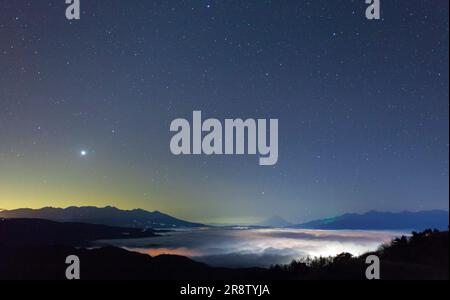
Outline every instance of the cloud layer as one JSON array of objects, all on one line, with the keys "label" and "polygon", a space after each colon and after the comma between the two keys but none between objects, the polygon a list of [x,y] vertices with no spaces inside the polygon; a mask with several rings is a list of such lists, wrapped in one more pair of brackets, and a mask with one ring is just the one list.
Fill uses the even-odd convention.
[{"label": "cloud layer", "polygon": [[284,264],[303,257],[333,256],[343,252],[359,255],[376,249],[382,244],[389,241],[394,237],[403,234],[398,232],[350,231],[329,231],[286,229],[264,229],[248,230],[226,229],[203,229],[198,230],[175,232],[159,237],[146,239],[132,240],[109,241],[101,243],[111,244],[154,256],[162,254],[172,254],[186,256],[213,266],[234,267],[267,267],[274,264]]}]

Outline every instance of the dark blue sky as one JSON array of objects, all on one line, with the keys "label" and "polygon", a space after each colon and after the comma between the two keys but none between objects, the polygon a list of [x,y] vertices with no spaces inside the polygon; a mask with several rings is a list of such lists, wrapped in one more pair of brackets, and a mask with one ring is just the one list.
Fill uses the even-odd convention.
[{"label": "dark blue sky", "polygon": [[[65,0],[0,0],[0,208],[83,205],[113,205],[123,208],[158,209],[181,217],[204,222],[248,222],[277,213],[292,221],[303,221],[318,217],[370,210],[416,210],[440,208],[448,209],[449,123],[448,0],[382,0],[382,21],[368,21],[365,17],[366,3],[362,0],[298,0],[157,1],[81,0],[82,14],[80,21],[70,22],[65,19]],[[201,110],[206,118],[279,118],[279,163],[273,167],[260,167],[256,157],[211,156],[177,157],[171,154],[169,124],[175,118],[191,118],[192,110]]]}]

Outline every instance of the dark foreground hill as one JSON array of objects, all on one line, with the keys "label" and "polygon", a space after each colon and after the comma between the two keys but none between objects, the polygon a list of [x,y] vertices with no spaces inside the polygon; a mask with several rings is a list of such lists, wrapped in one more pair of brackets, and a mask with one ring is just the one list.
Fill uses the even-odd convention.
[{"label": "dark foreground hill", "polygon": [[373,211],[362,214],[346,214],[331,218],[317,220],[302,224],[295,225],[291,227],[302,229],[338,230],[411,230],[421,231],[429,228],[443,230],[447,230],[449,223],[449,212],[441,210],[433,210],[431,211],[409,212],[391,213],[393,212],[381,212]]},{"label": "dark foreground hill", "polygon": [[367,266],[365,262],[368,255],[375,255],[380,258],[381,266],[381,279],[390,280],[449,280],[449,231],[443,232],[427,230],[420,233],[414,232],[411,237],[402,237],[394,239],[391,243],[382,246],[378,251],[365,254],[359,257],[353,257],[351,254],[343,253],[335,257],[312,259],[314,260],[307,259],[292,262],[289,266],[275,266],[272,271],[275,276],[282,276],[287,274],[295,278],[308,279],[364,279],[365,275],[363,271]]},{"label": "dark foreground hill", "polygon": [[155,232],[150,229],[144,230],[132,228],[110,227],[112,226],[80,223],[63,223],[45,220],[35,219],[0,219],[0,245],[17,246],[24,246],[29,245],[34,246],[41,245],[45,245],[49,246],[58,244],[76,246],[88,245],[92,241],[106,239],[116,239],[139,238],[150,237],[155,236]]},{"label": "dark foreground hill", "polygon": [[189,227],[200,227],[205,225],[194,223],[178,219],[158,211],[150,212],[141,209],[129,210],[122,210],[109,206],[104,208],[92,207],[79,207],[57,208],[49,207],[38,209],[30,209],[26,208],[11,210],[6,210],[0,211],[0,218],[16,218],[43,219],[61,222],[76,222],[98,224],[120,227],[141,228],[166,228]]},{"label": "dark foreground hill", "polygon": [[64,280],[66,267],[65,260],[68,255],[77,255],[80,259],[81,279],[88,280],[107,279],[118,280],[131,280],[136,279],[159,280],[184,279],[188,280],[230,278],[242,279],[249,278],[257,278],[267,271],[260,269],[249,269],[236,271],[231,269],[213,268],[201,263],[196,262],[185,257],[164,255],[156,257],[130,252],[122,249],[110,247],[90,250],[62,246],[42,247],[0,247],[0,280],[9,279],[18,279],[22,280],[29,279],[49,279]]}]

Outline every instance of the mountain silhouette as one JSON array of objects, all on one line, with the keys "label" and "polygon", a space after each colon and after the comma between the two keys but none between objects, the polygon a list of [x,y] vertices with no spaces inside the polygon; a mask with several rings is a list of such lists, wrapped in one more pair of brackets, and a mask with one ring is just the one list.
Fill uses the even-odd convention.
[{"label": "mountain silhouette", "polygon": [[178,219],[158,211],[150,212],[141,209],[129,210],[121,210],[114,207],[108,206],[103,208],[93,207],[79,207],[57,208],[49,207],[38,209],[30,209],[26,208],[11,210],[6,210],[0,211],[0,218],[44,219],[61,222],[76,222],[96,224],[100,224],[119,227],[138,228],[157,228],[200,227],[204,224],[194,223]]},{"label": "mountain silhouette", "polygon": [[434,210],[430,211],[410,212],[405,211],[399,213],[371,211],[364,214],[346,214],[331,218],[317,220],[292,226],[292,227],[301,229],[346,230],[344,229],[353,230],[418,230],[418,231],[430,228],[442,230],[447,230],[449,223],[449,215],[448,211],[438,210]]}]

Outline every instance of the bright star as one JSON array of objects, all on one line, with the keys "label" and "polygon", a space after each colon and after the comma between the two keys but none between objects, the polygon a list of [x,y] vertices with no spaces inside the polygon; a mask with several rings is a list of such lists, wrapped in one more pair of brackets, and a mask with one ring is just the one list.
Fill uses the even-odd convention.
[{"label": "bright star", "polygon": [[83,150],[80,152],[81,156],[85,157],[83,156],[87,156],[87,151]]}]

